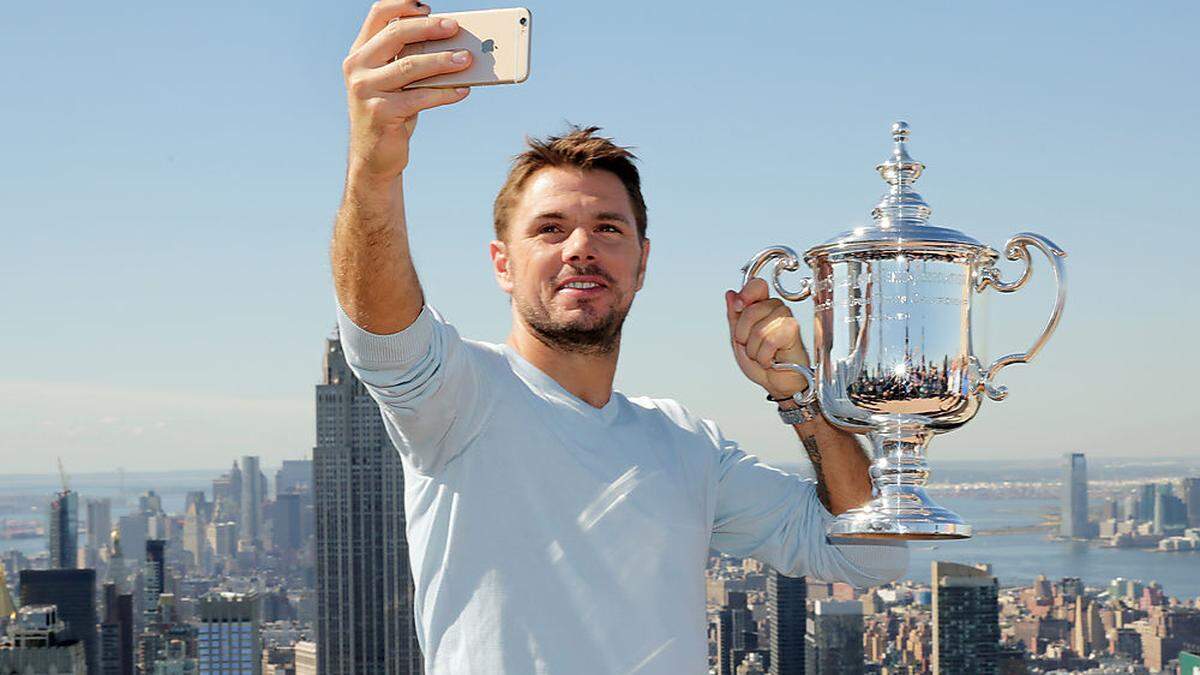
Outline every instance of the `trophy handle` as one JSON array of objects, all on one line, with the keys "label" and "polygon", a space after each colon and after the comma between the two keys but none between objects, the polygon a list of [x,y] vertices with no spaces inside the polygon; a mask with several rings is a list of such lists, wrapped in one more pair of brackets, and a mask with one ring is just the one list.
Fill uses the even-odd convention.
[{"label": "trophy handle", "polygon": [[762,250],[742,267],[743,277],[742,284],[743,288],[768,263],[774,262],[773,276],[772,280],[775,290],[784,298],[793,302],[799,302],[808,298],[812,291],[812,277],[803,278],[800,291],[791,291],[782,286],[780,276],[783,271],[797,271],[800,267],[800,259],[794,250],[786,246],[777,245]]},{"label": "trophy handle", "polygon": [[811,368],[798,364],[787,362],[777,362],[772,365],[772,370],[788,370],[800,374],[806,381],[806,388],[800,403],[805,404],[809,404],[815,401],[817,397],[817,386],[814,372]]},{"label": "trophy handle", "polygon": [[[743,276],[742,283],[743,288],[766,265],[773,262],[772,286],[784,299],[794,302],[799,302],[808,298],[812,292],[812,277],[803,278],[799,291],[791,291],[782,285],[780,277],[783,271],[797,271],[800,267],[800,258],[792,248],[781,245],[777,245],[762,250],[742,267]],[[811,403],[817,398],[817,390],[815,374],[811,368],[800,364],[776,362],[771,367],[775,370],[788,370],[799,374],[806,379],[807,386],[801,402],[805,404]]]},{"label": "trophy handle", "polygon": [[999,371],[1010,365],[1030,362],[1044,346],[1056,329],[1060,321],[1065,302],[1067,286],[1066,271],[1063,260],[1068,254],[1048,239],[1035,233],[1024,232],[1013,236],[1005,246],[1005,254],[1008,260],[1025,262],[1025,268],[1021,276],[1013,282],[1002,282],[1000,269],[990,264],[980,270],[976,283],[976,290],[981,292],[992,286],[1000,293],[1010,293],[1018,290],[1028,282],[1032,274],[1032,262],[1028,248],[1031,244],[1045,255],[1052,266],[1057,286],[1057,297],[1047,325],[1032,346],[1026,352],[1009,354],[998,358],[989,365],[984,373],[982,386],[988,397],[997,401],[1005,399],[1009,393],[1007,387],[993,384]]}]

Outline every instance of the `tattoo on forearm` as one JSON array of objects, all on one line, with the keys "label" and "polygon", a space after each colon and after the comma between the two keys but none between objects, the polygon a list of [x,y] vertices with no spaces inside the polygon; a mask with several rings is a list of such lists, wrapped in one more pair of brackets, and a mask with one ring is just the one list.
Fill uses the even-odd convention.
[{"label": "tattoo on forearm", "polygon": [[816,478],[818,498],[827,509],[831,509],[828,491],[822,467],[820,451],[815,436],[807,434],[801,434],[800,439],[807,453],[813,467]]}]

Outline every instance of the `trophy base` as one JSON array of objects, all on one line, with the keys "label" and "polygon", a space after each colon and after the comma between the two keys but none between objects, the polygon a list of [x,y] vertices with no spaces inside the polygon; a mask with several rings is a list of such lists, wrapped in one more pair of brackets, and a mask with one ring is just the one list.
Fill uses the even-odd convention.
[{"label": "trophy base", "polygon": [[830,536],[868,539],[875,538],[914,540],[941,540],[970,538],[973,529],[955,513],[936,504],[926,495],[923,489],[907,485],[908,489],[898,493],[893,491],[862,506],[845,512],[836,517],[827,530]]},{"label": "trophy base", "polygon": [[878,427],[869,433],[875,459],[870,470],[875,497],[872,501],[838,515],[826,531],[832,537],[872,539],[931,540],[965,539],[971,537],[972,529],[957,514],[937,504],[929,497],[924,488],[929,472],[924,459],[926,447],[935,432],[901,415],[895,419],[885,418],[879,420]]}]

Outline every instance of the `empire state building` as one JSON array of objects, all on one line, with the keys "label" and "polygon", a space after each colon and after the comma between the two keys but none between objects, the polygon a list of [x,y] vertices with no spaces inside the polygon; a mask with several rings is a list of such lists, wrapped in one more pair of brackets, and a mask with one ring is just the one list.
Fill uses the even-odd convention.
[{"label": "empire state building", "polygon": [[416,636],[413,609],[413,591],[405,529],[403,472],[400,459],[385,430],[379,408],[347,365],[338,337],[326,339],[324,359],[324,381],[316,386],[316,445],[313,455],[318,610],[317,615],[318,666],[321,673],[332,675],[403,675],[422,672],[422,659]]}]

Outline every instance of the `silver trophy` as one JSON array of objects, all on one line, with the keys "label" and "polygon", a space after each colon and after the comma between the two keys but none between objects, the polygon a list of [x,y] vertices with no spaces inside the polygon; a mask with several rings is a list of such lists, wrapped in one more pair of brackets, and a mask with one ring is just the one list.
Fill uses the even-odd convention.
[{"label": "silver trophy", "polygon": [[[829,535],[918,539],[967,538],[972,530],[958,515],[934,503],[923,488],[929,473],[924,455],[932,436],[959,428],[976,415],[984,395],[998,401],[1007,397],[1007,389],[995,381],[1003,367],[1033,360],[1060,322],[1066,294],[1065,252],[1043,236],[1027,232],[1014,235],[1003,249],[1008,260],[1025,262],[1018,279],[1006,283],[996,265],[998,252],[959,231],[929,225],[931,209],[913,187],[925,167],[907,154],[908,124],[899,121],[891,127],[895,146],[889,159],[875,168],[891,188],[872,211],[873,225],[849,231],[809,249],[802,258],[813,272],[793,291],[781,284],[780,273],[798,271],[801,258],[787,246],[773,246],[758,253],[743,267],[743,284],[773,262],[773,286],[782,297],[795,303],[812,297],[814,305],[813,368],[777,362],[775,368],[800,372],[811,385],[805,395],[818,400],[825,418],[838,427],[868,435],[872,446],[873,501],[839,515],[829,528]],[[984,366],[973,352],[971,329],[973,296],[990,288],[1005,294],[1020,290],[1032,276],[1031,245],[1047,256],[1057,281],[1057,297],[1047,325],[1028,351],[1003,356]]]}]

